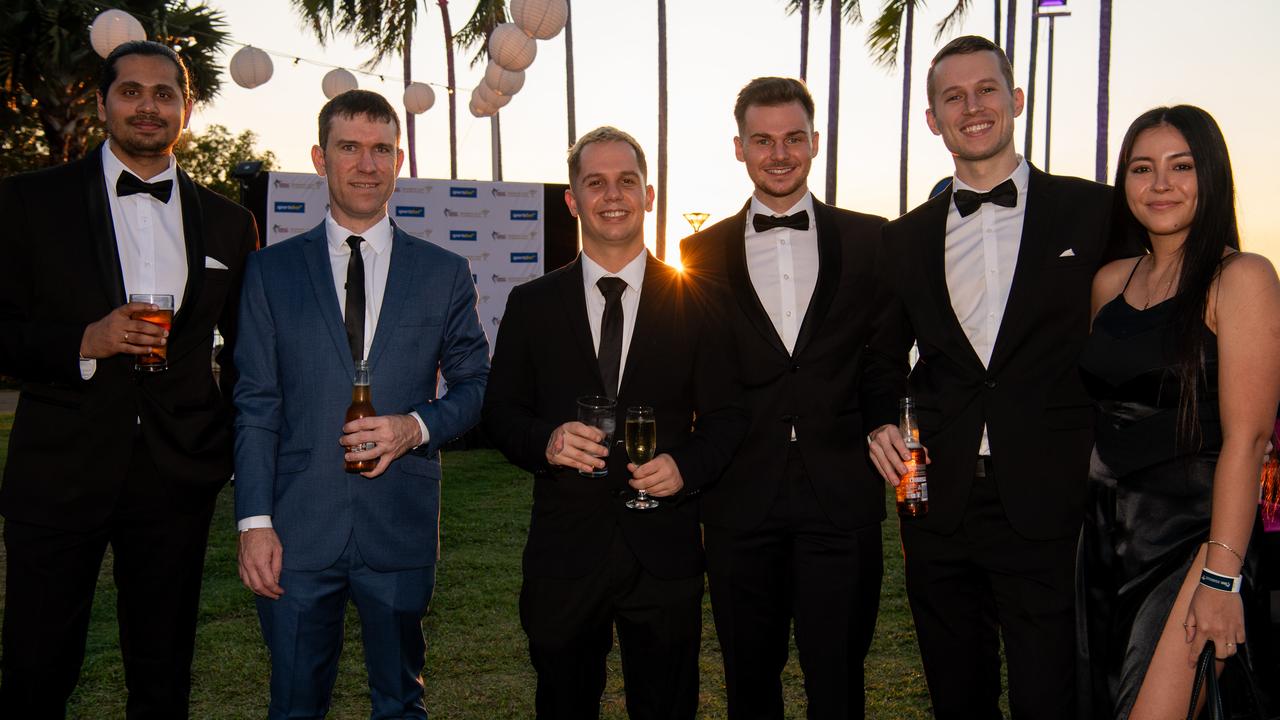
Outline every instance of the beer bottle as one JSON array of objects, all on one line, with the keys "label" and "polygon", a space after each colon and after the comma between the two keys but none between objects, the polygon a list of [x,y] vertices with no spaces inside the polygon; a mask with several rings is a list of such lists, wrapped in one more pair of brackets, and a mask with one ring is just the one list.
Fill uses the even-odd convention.
[{"label": "beer bottle", "polygon": [[[367,360],[361,360],[358,364],[353,383],[352,394],[352,401],[346,412],[344,424],[357,419],[375,416],[376,412],[371,403],[370,375]],[[344,461],[346,472],[357,473],[372,470],[378,464],[375,459],[356,461]],[[372,449],[374,443],[365,443],[351,447],[348,451],[360,451]]]},{"label": "beer bottle", "polygon": [[900,432],[911,457],[905,462],[907,473],[902,476],[896,489],[898,515],[905,517],[922,517],[928,513],[928,498],[925,450],[920,441],[920,435],[914,400],[910,397],[903,397],[900,402]]}]

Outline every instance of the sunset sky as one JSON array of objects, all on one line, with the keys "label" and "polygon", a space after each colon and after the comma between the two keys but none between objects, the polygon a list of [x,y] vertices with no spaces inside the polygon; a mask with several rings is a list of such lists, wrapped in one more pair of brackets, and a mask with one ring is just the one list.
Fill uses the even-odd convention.
[{"label": "sunset sky", "polygon": [[[1224,130],[1234,163],[1244,246],[1280,262],[1280,206],[1269,190],[1280,171],[1280,144],[1275,137],[1280,98],[1270,86],[1275,76],[1274,36],[1280,23],[1280,4],[1270,0],[1232,0],[1212,4],[1187,0],[1121,0],[1113,10],[1110,144],[1111,163],[1129,121],[1152,106],[1184,102],[1200,105],[1215,116]],[[785,0],[668,0],[669,120],[668,242],[673,245],[690,230],[681,213],[704,210],[713,222],[737,211],[751,191],[744,171],[733,155],[732,99],[753,76],[799,74],[799,17],[785,15]],[[319,82],[328,69],[309,60],[356,70],[371,54],[341,36],[320,47],[285,0],[211,0],[209,4],[225,12],[235,46],[251,44],[274,53],[275,77],[265,85],[248,91],[227,80],[219,99],[195,112],[194,129],[214,123],[259,134],[259,147],[276,152],[283,170],[310,172],[309,148],[315,141],[315,115],[325,100]],[[649,153],[652,183],[657,139],[657,66],[656,3],[637,0],[573,0],[578,133],[608,123],[633,133]],[[837,205],[893,217],[897,215],[902,69],[873,66],[866,48],[867,27],[881,3],[864,2],[864,23],[843,27]],[[503,169],[507,181],[565,182],[566,128],[564,34],[539,45],[524,88],[501,113]],[[1097,0],[1069,0],[1070,16],[1056,21],[1052,172],[1092,178],[1094,170],[1098,19]],[[935,23],[954,7],[954,0],[935,0],[916,17],[910,139],[909,207],[924,201],[930,186],[951,172],[950,157],[924,121],[924,74],[933,52],[955,34],[992,34],[992,0],[973,0],[964,24],[936,42]],[[449,177],[445,58],[440,11],[433,0],[421,7],[412,56],[414,79],[435,84],[437,105],[417,120],[419,177]],[[471,51],[458,52],[460,178],[490,180],[490,124],[466,111],[471,88],[480,82],[484,66],[468,67]],[[830,18],[825,10],[813,16],[808,81],[818,106],[816,128],[826,135]],[[1048,22],[1041,20],[1033,162],[1043,169]],[[357,74],[361,88],[379,91],[400,106],[402,69],[398,58],[374,69],[386,78]],[[1018,9],[1019,34],[1015,47],[1015,79],[1025,88],[1030,40],[1030,3],[1023,0]],[[455,32],[472,15],[473,0],[456,0],[448,5]],[[811,188],[824,200],[825,148],[813,165]],[[1021,119],[1014,139],[1021,151],[1024,133]]]}]

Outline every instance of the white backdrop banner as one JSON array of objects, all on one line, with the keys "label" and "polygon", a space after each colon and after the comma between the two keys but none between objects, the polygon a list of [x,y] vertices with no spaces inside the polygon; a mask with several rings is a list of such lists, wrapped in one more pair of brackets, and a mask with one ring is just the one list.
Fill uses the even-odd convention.
[{"label": "white backdrop banner", "polygon": [[[511,287],[542,274],[545,235],[543,214],[544,188],[542,184],[398,178],[388,209],[393,221],[404,231],[468,258],[479,298],[478,313],[492,349]],[[325,179],[314,174],[270,172],[267,199],[266,244],[278,242],[307,231],[323,221],[329,203]]]}]

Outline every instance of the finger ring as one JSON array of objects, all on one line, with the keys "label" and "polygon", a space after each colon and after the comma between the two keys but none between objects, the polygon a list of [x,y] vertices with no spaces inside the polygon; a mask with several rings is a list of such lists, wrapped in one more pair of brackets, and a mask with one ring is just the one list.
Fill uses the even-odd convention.
[{"label": "finger ring", "polygon": [[871,433],[867,434],[866,439],[868,446],[872,445],[873,443],[873,438]]},{"label": "finger ring", "polygon": [[1226,642],[1226,647],[1234,647],[1235,643],[1230,642]]},{"label": "finger ring", "polygon": [[129,334],[126,330],[124,333],[124,340],[126,343],[128,342]]}]

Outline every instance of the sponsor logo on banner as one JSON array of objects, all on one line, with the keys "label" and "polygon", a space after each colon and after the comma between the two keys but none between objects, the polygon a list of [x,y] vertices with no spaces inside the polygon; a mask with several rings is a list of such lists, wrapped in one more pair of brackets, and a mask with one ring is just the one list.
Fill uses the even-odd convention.
[{"label": "sponsor logo on banner", "polygon": [[416,194],[430,194],[434,188],[428,185],[410,185],[402,183],[398,183],[395,189],[396,194],[403,194],[407,193]]},{"label": "sponsor logo on banner", "polygon": [[488,208],[477,211],[457,211],[446,208],[443,212],[446,217],[452,217],[456,218],[460,217],[471,218],[487,218],[490,212]]},{"label": "sponsor logo on banner", "polygon": [[274,211],[280,213],[297,213],[301,214],[306,212],[306,206],[305,202],[295,201],[276,201],[274,204]]},{"label": "sponsor logo on banner", "polygon": [[517,284],[522,283],[537,276],[534,274],[529,274],[517,276],[507,276],[496,274],[491,275],[491,281],[496,284]]},{"label": "sponsor logo on banner", "polygon": [[293,235],[300,234],[309,230],[310,228],[295,227],[291,226],[276,224],[272,224],[272,234],[278,234]]},{"label": "sponsor logo on banner", "polygon": [[323,186],[325,182],[323,178],[306,179],[296,180],[285,180],[277,178],[273,180],[273,186],[278,189],[280,188],[293,189],[315,189]]},{"label": "sponsor logo on banner", "polygon": [[451,229],[449,239],[452,241],[477,241],[478,237],[476,231],[452,230]]},{"label": "sponsor logo on banner", "polygon": [[421,206],[405,206],[397,205],[395,208],[395,217],[402,217],[421,218],[425,217],[425,207]]},{"label": "sponsor logo on banner", "polygon": [[490,255],[491,254],[487,252],[474,255],[469,255],[465,254],[462,256],[472,262],[480,262],[487,261]]},{"label": "sponsor logo on banner", "polygon": [[477,198],[478,196],[477,188],[471,187],[466,187],[450,186],[450,197],[459,198]]},{"label": "sponsor logo on banner", "polygon": [[423,228],[425,229],[415,231],[405,230],[405,228],[401,228],[399,229],[404,230],[410,234],[425,240],[428,240],[432,234],[432,229],[428,228]]},{"label": "sponsor logo on banner", "polygon": [[532,189],[524,191],[499,190],[495,188],[490,191],[495,198],[505,198],[509,197],[522,198],[527,198],[531,199],[536,197],[537,193],[537,189]]},{"label": "sponsor logo on banner", "polygon": [[525,233],[502,233],[495,231],[491,233],[493,240],[514,240],[527,241],[536,239],[538,233],[536,230]]},{"label": "sponsor logo on banner", "polygon": [[537,221],[539,212],[536,210],[513,210],[510,211],[510,219],[513,221]]},{"label": "sponsor logo on banner", "polygon": [[514,252],[510,254],[510,263],[536,263],[538,260],[538,252]]},{"label": "sponsor logo on banner", "polygon": [[478,304],[484,304],[489,302],[491,296],[485,295],[481,295],[478,300]]}]

